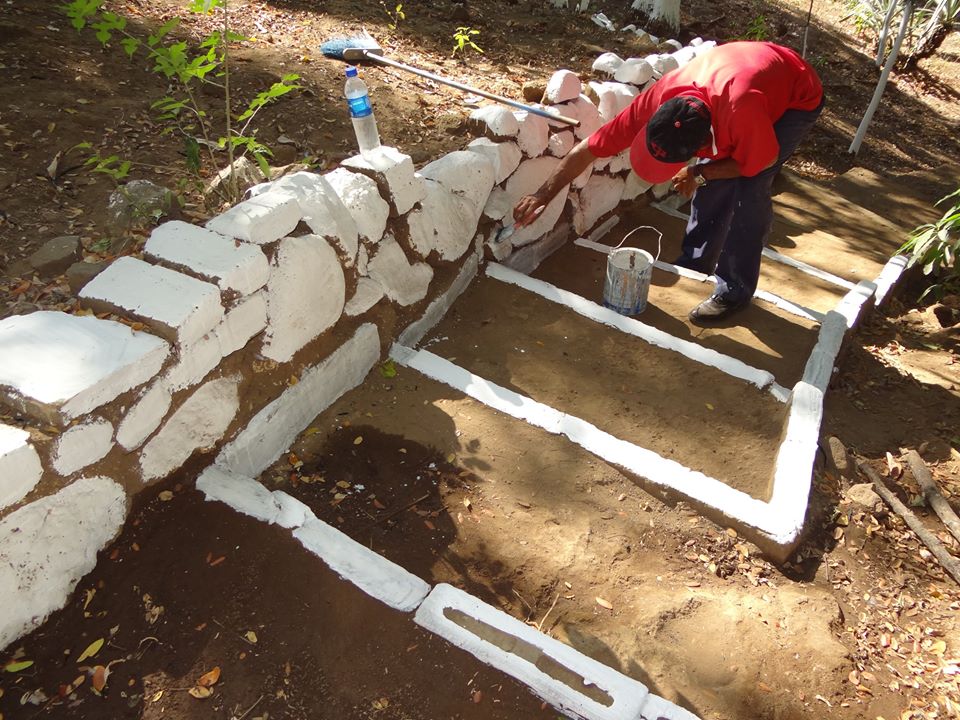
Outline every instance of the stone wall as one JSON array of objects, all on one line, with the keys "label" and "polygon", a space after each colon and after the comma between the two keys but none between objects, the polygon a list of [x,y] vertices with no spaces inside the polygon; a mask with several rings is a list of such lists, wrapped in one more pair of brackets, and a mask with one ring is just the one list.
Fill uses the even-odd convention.
[{"label": "stone wall", "polygon": [[345,161],[342,167],[323,175],[300,172],[254,188],[246,200],[200,227],[173,220],[155,228],[140,254],[118,258],[80,290],[77,314],[45,311],[0,320],[0,400],[16,411],[19,427],[0,425],[0,608],[0,649],[30,630],[63,605],[81,577],[92,569],[98,552],[118,533],[134,496],[145,487],[216,463],[252,478],[276,460],[319,412],[363,379],[381,360],[395,337],[426,332],[424,317],[434,323],[476,272],[483,258],[505,259],[518,249],[561,231],[584,235],[624,200],[632,200],[651,188],[630,172],[626,154],[598,162],[552,201],[535,222],[498,244],[494,239],[520,197],[537,189],[575,143],[609,120],[655,79],[712,46],[695,40],[688,48],[668,40],[669,53],[624,60],[606,53],[593,65],[599,79],[584,86],[574,73],[560,69],[546,84],[542,103],[581,122],[576,129],[531,113],[490,105],[474,111],[470,120],[479,135],[466,146],[416,170],[409,156],[391,147]]}]

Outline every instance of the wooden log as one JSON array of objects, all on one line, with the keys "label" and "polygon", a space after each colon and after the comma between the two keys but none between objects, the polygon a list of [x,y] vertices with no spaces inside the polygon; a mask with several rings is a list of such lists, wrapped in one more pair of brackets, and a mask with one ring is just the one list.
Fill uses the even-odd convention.
[{"label": "wooden log", "polygon": [[960,519],[954,511],[947,500],[943,497],[933,479],[932,475],[920,456],[915,450],[910,450],[905,455],[908,464],[922,491],[924,497],[956,540],[960,541]]},{"label": "wooden log", "polygon": [[920,521],[897,497],[893,492],[889,490],[877,473],[865,463],[859,463],[859,469],[866,474],[873,484],[875,490],[888,505],[905,521],[910,530],[914,532],[927,547],[953,579],[960,585],[960,560],[952,556],[938,539],[924,527]]}]

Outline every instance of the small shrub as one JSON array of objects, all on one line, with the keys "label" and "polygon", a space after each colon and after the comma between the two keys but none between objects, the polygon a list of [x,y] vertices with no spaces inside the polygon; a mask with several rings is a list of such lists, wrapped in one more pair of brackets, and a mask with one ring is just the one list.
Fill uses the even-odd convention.
[{"label": "small shrub", "polygon": [[920,264],[924,275],[937,280],[924,291],[920,299],[932,293],[935,298],[960,287],[960,266],[957,262],[957,256],[960,251],[960,187],[956,191],[938,201],[937,205],[953,201],[951,205],[937,222],[922,225],[915,229],[898,251],[899,254],[909,253],[908,267]]}]

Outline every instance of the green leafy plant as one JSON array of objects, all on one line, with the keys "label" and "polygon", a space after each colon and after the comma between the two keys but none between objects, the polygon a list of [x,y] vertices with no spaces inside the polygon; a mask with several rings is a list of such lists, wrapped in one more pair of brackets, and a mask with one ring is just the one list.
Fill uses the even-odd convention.
[{"label": "green leafy plant", "polygon": [[458,27],[453,35],[454,43],[453,51],[451,57],[455,56],[459,53],[461,57],[465,56],[467,50],[473,50],[483,54],[483,50],[473,41],[473,37],[478,36],[481,31],[465,26]]},{"label": "green leafy plant", "polygon": [[915,229],[898,251],[898,254],[909,254],[908,266],[920,265],[925,276],[938,278],[940,282],[934,282],[921,294],[921,300],[930,293],[939,296],[949,289],[954,289],[960,285],[960,266],[957,261],[957,257],[960,252],[960,188],[938,201],[938,206],[944,203],[952,203],[937,222],[922,225]]},{"label": "green leafy plant", "polygon": [[769,36],[769,30],[767,25],[767,21],[765,16],[761,14],[754,17],[748,25],[743,37],[748,40],[761,41],[766,40]]},{"label": "green leafy plant", "polygon": [[[173,88],[172,93],[152,103],[151,107],[165,126],[163,134],[178,133],[182,136],[187,167],[199,175],[204,153],[215,163],[217,150],[226,150],[230,169],[240,155],[248,153],[256,160],[264,174],[270,176],[266,160],[271,151],[258,141],[252,122],[261,109],[278,98],[301,87],[295,83],[300,77],[295,74],[285,75],[268,89],[257,94],[239,115],[233,116],[230,77],[229,47],[231,43],[244,40],[243,36],[230,31],[228,0],[192,0],[190,11],[205,14],[220,9],[224,19],[221,29],[208,35],[194,51],[185,41],[174,41],[168,37],[179,23],[181,18],[173,17],[144,38],[130,33],[125,18],[102,8],[105,0],[73,0],[62,8],[78,32],[89,26],[103,45],[108,46],[115,40],[131,59],[141,52],[153,63],[153,71],[170,81]],[[214,132],[214,122],[197,100],[197,90],[202,86],[218,88],[223,94],[223,124],[220,132]],[[88,162],[96,170],[118,179],[128,173],[131,165],[114,156],[103,158],[94,153]],[[231,171],[226,200],[236,202],[240,194],[235,174]]]},{"label": "green leafy plant", "polygon": [[394,9],[391,11],[385,0],[380,0],[380,4],[389,19],[388,27],[393,30],[398,29],[401,21],[405,20],[406,16],[404,12],[402,3],[397,3]]}]

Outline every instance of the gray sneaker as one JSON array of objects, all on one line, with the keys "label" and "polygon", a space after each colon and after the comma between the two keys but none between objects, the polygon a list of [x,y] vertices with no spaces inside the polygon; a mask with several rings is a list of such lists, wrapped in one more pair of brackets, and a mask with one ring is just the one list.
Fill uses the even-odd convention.
[{"label": "gray sneaker", "polygon": [[688,316],[691,322],[698,325],[711,325],[723,320],[749,305],[749,301],[734,303],[730,303],[717,296],[712,296],[703,301],[690,311]]}]

